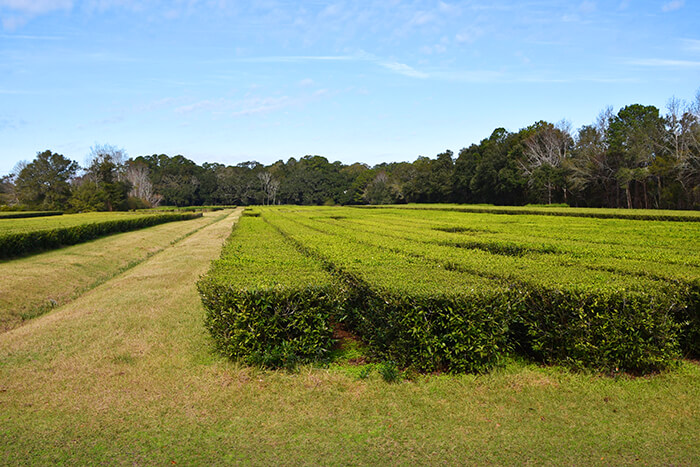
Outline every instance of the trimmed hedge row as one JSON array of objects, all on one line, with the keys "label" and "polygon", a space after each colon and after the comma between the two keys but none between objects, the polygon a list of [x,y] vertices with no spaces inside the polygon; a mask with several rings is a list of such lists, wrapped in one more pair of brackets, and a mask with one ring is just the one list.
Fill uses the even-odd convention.
[{"label": "trimmed hedge row", "polygon": [[63,212],[59,211],[10,211],[6,212],[0,212],[0,220],[3,219],[31,218],[36,217],[46,217],[63,215]]},{"label": "trimmed hedge row", "polygon": [[[425,264],[422,272],[411,264],[421,259],[392,250],[391,245],[369,245],[349,235],[328,232],[334,229],[302,216],[289,217],[274,213],[266,213],[279,229],[295,241],[300,248],[322,259],[337,277],[356,290],[355,302],[351,307],[351,326],[377,354],[423,370],[480,371],[494,364],[510,348],[542,362],[558,363],[577,368],[646,373],[666,368],[680,355],[680,351],[691,352],[697,335],[698,291],[680,284],[660,283],[646,293],[641,286],[627,289],[623,277],[620,288],[561,288],[554,282],[548,285],[504,278],[479,284],[471,273],[460,273],[463,280],[476,285],[474,291],[459,290],[436,264]],[[437,293],[425,294],[419,288],[434,283]],[[395,282],[387,276],[394,270]],[[398,239],[392,238],[394,247]]]},{"label": "trimmed hedge row", "polygon": [[218,211],[226,209],[234,209],[238,206],[232,205],[205,205],[201,206],[184,206],[180,207],[174,206],[164,206],[156,208],[148,208],[144,211],[161,212],[186,212],[205,211],[209,212]]},{"label": "trimmed hedge row", "polygon": [[575,210],[578,208],[547,208],[535,209],[523,207],[452,206],[448,205],[442,206],[396,205],[380,205],[378,206],[351,206],[362,209],[396,209],[419,210],[431,210],[470,213],[483,213],[505,215],[532,215],[577,217],[609,219],[649,220],[658,221],[691,222],[700,222],[700,215],[689,215],[662,213],[638,212],[631,210],[627,212],[612,212],[590,208],[583,210]]},{"label": "trimmed hedge row", "polygon": [[80,243],[110,234],[131,231],[169,222],[192,219],[202,217],[202,213],[182,213],[176,214],[141,215],[121,219],[85,224],[69,227],[7,234],[0,236],[0,258],[9,258],[23,255],[43,250],[47,250]]},{"label": "trimmed hedge row", "polygon": [[[467,284],[454,283],[460,275],[450,271],[433,271],[432,277],[423,276],[426,264],[406,262],[406,258],[393,253],[350,242],[344,243],[344,252],[350,244],[352,253],[345,262],[339,255],[330,257],[319,249],[318,245],[337,246],[337,242],[323,233],[311,230],[302,236],[299,229],[281,229],[277,223],[276,228],[303,253],[320,260],[346,293],[336,296],[340,300],[335,309],[342,313],[344,324],[361,338],[377,357],[395,362],[403,367],[410,367],[421,371],[484,372],[495,366],[507,350],[508,321],[503,300],[505,296],[503,289],[494,284],[479,291]],[[410,278],[420,278],[422,289],[411,287]],[[475,287],[484,282],[482,278],[472,277]],[[445,292],[448,282],[456,287],[452,292]],[[404,287],[392,287],[392,281],[397,279]],[[369,265],[356,258],[371,258]]]},{"label": "trimmed hedge row", "polygon": [[[461,263],[453,248],[417,244],[408,251],[410,241],[393,236],[382,239],[380,231],[359,232],[312,215],[286,214],[282,209],[269,209],[257,217],[242,217],[221,256],[197,285],[208,313],[205,321],[220,351],[229,357],[249,363],[276,367],[325,358],[332,344],[331,322],[339,321],[358,335],[376,356],[421,371],[480,372],[492,368],[508,353],[515,352],[537,361],[611,372],[649,373],[669,367],[680,355],[697,355],[700,338],[700,283],[622,276],[600,271],[595,282],[565,277],[548,279],[529,258],[495,252],[495,258],[470,249],[468,258],[496,259],[512,273],[498,275],[496,265],[484,263],[486,275],[475,274],[479,263]],[[546,263],[541,266],[555,275],[566,274],[566,270]]]},{"label": "trimmed hedge row", "polygon": [[390,290],[369,290],[355,289],[356,293],[362,296],[348,310],[350,327],[369,347],[380,358],[396,362],[400,367],[410,367],[419,371],[484,372],[497,365],[510,348],[508,340],[509,322],[507,295],[497,290],[469,295],[439,295],[427,296],[399,294]]},{"label": "trimmed hedge row", "polygon": [[214,261],[208,273],[198,281],[197,286],[206,311],[205,323],[219,351],[229,358],[247,363],[271,367],[292,366],[297,363],[325,359],[333,344],[331,322],[343,300],[337,297],[343,293],[342,289],[333,286],[329,276],[317,262],[300,254],[273,229],[259,217],[247,217],[240,219],[222,252],[221,259]]},{"label": "trimmed hedge row", "polygon": [[311,286],[299,289],[272,288],[266,289],[243,289],[218,281],[210,276],[198,281],[198,289],[206,311],[205,324],[213,338],[216,348],[228,358],[250,364],[274,367],[290,366],[298,362],[324,360],[332,346],[332,329],[330,325],[332,310],[339,301],[333,297],[333,291],[326,287],[315,288]]},{"label": "trimmed hedge row", "polygon": [[665,369],[681,355],[681,323],[674,318],[678,314],[685,314],[689,307],[688,301],[673,291],[663,294],[630,293],[622,291],[590,291],[586,292],[555,290],[530,284],[521,289],[521,300],[511,325],[511,341],[523,353],[542,362],[563,364],[577,369],[590,368],[614,372],[621,371],[643,374]]}]

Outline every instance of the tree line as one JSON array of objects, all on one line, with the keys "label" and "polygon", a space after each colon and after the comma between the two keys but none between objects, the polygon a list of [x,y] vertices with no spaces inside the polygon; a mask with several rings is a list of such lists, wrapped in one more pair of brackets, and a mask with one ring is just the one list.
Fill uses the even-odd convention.
[{"label": "tree line", "polygon": [[132,209],[162,205],[185,206],[200,205],[305,204],[474,203],[508,205],[565,203],[573,206],[632,208],[700,209],[700,91],[693,102],[670,99],[665,115],[657,107],[637,104],[624,107],[615,113],[609,108],[604,110],[594,122],[573,132],[568,122],[551,123],[542,120],[514,133],[498,127],[488,138],[464,148],[456,156],[450,149],[432,158],[421,156],[412,162],[381,163],[371,167],[364,163],[342,164],[314,154],[264,165],[252,160],[231,165],[216,163],[198,164],[181,155],[156,154],[127,159],[124,151],[112,146],[92,147],[86,168],[50,150],[39,153],[32,162],[19,163],[13,173],[0,179],[0,204],[36,209],[75,211]]}]

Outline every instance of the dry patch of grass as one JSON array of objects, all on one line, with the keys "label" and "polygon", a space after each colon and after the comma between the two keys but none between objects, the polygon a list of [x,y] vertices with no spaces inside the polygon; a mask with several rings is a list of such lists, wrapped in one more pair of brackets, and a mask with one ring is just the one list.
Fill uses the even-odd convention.
[{"label": "dry patch of grass", "polygon": [[89,242],[22,258],[0,262],[0,273],[4,279],[0,283],[0,332],[14,328],[27,319],[35,317],[66,303],[88,290],[137,264],[218,218],[222,213],[206,213],[205,217],[184,222],[176,222],[158,225],[150,228],[109,236]]},{"label": "dry patch of grass", "polygon": [[357,366],[303,367],[296,373],[265,371],[236,365],[215,356],[202,324],[204,314],[194,284],[229,234],[235,215],[209,226],[62,307],[0,336],[0,458],[4,464],[101,463],[121,465],[254,463],[259,464],[622,464],[631,463],[692,465],[700,463],[700,395],[700,367],[686,361],[675,371],[648,378],[614,379],[513,362],[487,375],[419,376],[414,381],[387,385],[376,372],[362,381],[353,374]]}]

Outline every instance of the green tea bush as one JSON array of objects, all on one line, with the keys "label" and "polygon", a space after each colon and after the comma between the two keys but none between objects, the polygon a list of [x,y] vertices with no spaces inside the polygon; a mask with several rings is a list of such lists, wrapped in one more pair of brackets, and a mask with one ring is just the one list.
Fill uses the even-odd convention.
[{"label": "green tea bush", "polygon": [[64,213],[61,211],[10,211],[6,212],[0,212],[0,220],[5,219],[31,218],[36,217],[45,217],[58,216]]},{"label": "green tea bush", "polygon": [[[517,351],[539,361],[602,371],[655,372],[670,366],[682,354],[697,355],[700,330],[698,314],[697,257],[686,250],[697,241],[696,227],[645,223],[644,229],[629,221],[570,221],[576,230],[548,233],[530,218],[523,223],[534,232],[532,239],[523,237],[518,221],[503,220],[503,234],[491,225],[486,240],[444,240],[459,235],[472,236],[481,226],[443,229],[445,219],[453,214],[435,214],[437,222],[407,211],[367,211],[334,209],[331,216],[320,211],[300,208],[290,212],[277,208],[262,214],[301,249],[321,260],[332,273],[349,288],[346,323],[381,358],[393,360],[402,366],[423,370],[482,371],[494,365],[506,352]],[[653,230],[671,237],[655,237]],[[671,242],[675,236],[683,243]]]},{"label": "green tea bush", "polygon": [[332,330],[330,323],[333,308],[337,302],[328,289],[309,287],[298,289],[273,288],[261,290],[239,288],[207,277],[198,282],[198,289],[207,312],[205,322],[219,350],[226,356],[234,360],[241,360],[247,363],[269,367],[288,367],[294,362],[322,360],[332,348]]},{"label": "green tea bush", "polygon": [[0,235],[0,258],[9,258],[44,250],[52,249],[84,242],[110,234],[131,231],[169,222],[192,219],[203,216],[201,214],[183,213],[181,214],[169,214],[124,216],[118,219],[106,221],[81,224],[69,227],[40,230],[34,230],[23,232],[12,232]]},{"label": "green tea bush", "polygon": [[607,219],[620,219],[654,221],[695,222],[700,222],[700,215],[695,211],[680,211],[645,209],[574,208],[555,206],[524,206],[461,205],[439,204],[409,204],[407,205],[365,206],[352,206],[356,209],[369,210],[398,209],[426,211],[447,211],[465,213],[483,213],[503,215],[530,215],[576,217]]},{"label": "green tea bush", "polygon": [[354,330],[377,356],[394,361],[403,368],[410,368],[420,371],[481,372],[492,369],[507,351],[508,322],[509,318],[505,311],[508,307],[504,301],[505,296],[496,292],[464,296],[436,295],[432,296],[410,295],[383,290],[366,292],[360,306],[351,309],[351,325]]},{"label": "green tea bush", "polygon": [[529,285],[521,289],[521,300],[517,316],[526,334],[518,336],[517,345],[540,361],[563,364],[576,368],[590,368],[605,371],[620,371],[643,374],[663,370],[679,357],[679,325],[673,314],[685,307],[672,295],[629,293],[618,291],[608,291],[582,292],[555,290]]},{"label": "green tea bush", "polygon": [[679,335],[679,342],[681,350],[684,356],[692,358],[700,358],[700,279],[685,289],[685,300],[681,300],[687,304],[685,307],[677,307],[674,317],[680,328]]},{"label": "green tea bush", "polygon": [[505,289],[486,279],[444,270],[432,270],[429,264],[382,249],[336,238],[298,223],[280,223],[277,218],[273,222],[302,251],[319,259],[348,292],[344,297],[345,324],[357,334],[375,355],[395,362],[402,367],[409,367],[422,371],[479,372],[490,369],[499,362],[507,346],[508,318],[508,305],[503,303]]},{"label": "green tea bush", "polygon": [[202,301],[206,309],[205,323],[218,349],[229,358],[255,365],[292,368],[299,362],[324,360],[332,348],[332,330],[330,322],[343,304],[342,289],[333,286],[329,276],[316,261],[301,254],[277,232],[259,217],[244,217],[239,222],[224,248],[221,259],[213,262],[211,269],[197,284]]}]

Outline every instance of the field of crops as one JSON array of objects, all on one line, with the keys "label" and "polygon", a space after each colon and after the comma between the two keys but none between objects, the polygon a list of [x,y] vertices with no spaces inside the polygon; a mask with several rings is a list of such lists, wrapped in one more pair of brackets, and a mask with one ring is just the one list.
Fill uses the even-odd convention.
[{"label": "field of crops", "polygon": [[141,212],[182,212],[205,211],[220,211],[226,209],[233,209],[237,207],[234,205],[203,205],[199,206],[184,206],[180,207],[176,206],[161,206],[153,208],[149,208],[141,210]]},{"label": "field of crops", "polygon": [[431,210],[476,213],[509,214],[523,214],[572,217],[584,217],[608,219],[659,220],[690,222],[700,222],[700,211],[688,211],[653,209],[623,209],[601,208],[581,208],[556,205],[499,206],[485,204],[481,205],[472,205],[450,204],[440,203],[442,204],[415,204],[368,206],[357,206],[366,209],[386,209]]},{"label": "field of crops", "polygon": [[168,222],[190,219],[202,215],[193,213],[174,213],[102,212],[96,213],[70,214],[45,217],[17,218],[0,219],[0,258],[9,258],[37,251],[50,249],[79,243],[113,233],[129,231]]},{"label": "field of crops", "polygon": [[221,349],[231,357],[279,364],[289,357],[318,360],[333,346],[329,327],[340,325],[358,335],[376,357],[422,371],[484,371],[498,364],[504,356],[515,353],[536,361],[614,372],[648,373],[666,368],[683,355],[698,355],[700,298],[700,224],[692,222],[547,216],[524,214],[506,216],[490,213],[395,208],[373,209],[341,208],[267,207],[243,218],[213,270],[200,283],[200,292],[209,311],[208,324]]},{"label": "field of crops", "polygon": [[0,211],[0,220],[23,218],[46,217],[62,215],[63,213],[60,211]]}]

